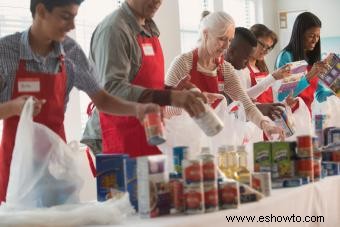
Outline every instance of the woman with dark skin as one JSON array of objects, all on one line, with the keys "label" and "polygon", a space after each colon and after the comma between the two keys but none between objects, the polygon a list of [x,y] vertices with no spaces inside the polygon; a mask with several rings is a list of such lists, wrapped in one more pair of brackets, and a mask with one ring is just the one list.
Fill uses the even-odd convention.
[{"label": "woman with dark skin", "polygon": [[[299,14],[294,23],[290,40],[288,44],[280,53],[277,58],[275,67],[277,68],[288,63],[296,61],[305,60],[308,64],[308,73],[299,82],[294,92],[293,97],[300,96],[303,100],[311,112],[311,105],[314,100],[314,95],[318,102],[322,102],[326,100],[328,96],[333,94],[330,90],[319,83],[317,75],[327,71],[327,67],[324,62],[320,61],[321,57],[320,39],[321,21],[317,16],[309,12],[305,12],[300,14]],[[278,96],[279,101],[285,99],[285,97]]]}]

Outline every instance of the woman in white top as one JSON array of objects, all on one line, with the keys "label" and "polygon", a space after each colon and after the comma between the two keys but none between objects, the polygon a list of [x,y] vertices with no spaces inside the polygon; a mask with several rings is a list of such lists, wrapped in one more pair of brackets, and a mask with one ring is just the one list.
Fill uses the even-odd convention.
[{"label": "woman in white top", "polygon": [[[222,93],[227,95],[232,99],[243,103],[247,117],[251,121],[259,127],[264,130],[267,135],[280,134],[281,139],[284,137],[282,129],[271,124],[264,117],[249,98],[245,91],[241,86],[239,77],[235,75],[234,68],[223,59],[223,53],[228,47],[234,35],[235,29],[235,23],[231,16],[224,12],[214,12],[203,18],[201,22],[200,32],[200,36],[197,48],[187,53],[182,54],[174,59],[167,73],[165,82],[166,86],[177,87],[179,83],[190,75],[190,82],[203,92],[218,93]],[[212,104],[213,107],[217,105],[218,101]]]},{"label": "woman in white top", "polygon": [[249,97],[260,103],[273,103],[274,99],[271,87],[277,79],[279,80],[290,75],[290,68],[289,66],[281,68],[277,70],[270,74],[267,66],[264,59],[267,54],[274,48],[277,42],[277,35],[271,30],[262,24],[255,24],[249,29],[255,36],[257,40],[257,47],[254,53],[250,57],[246,68],[245,68],[237,73],[242,75],[241,76],[243,84],[246,86]]}]

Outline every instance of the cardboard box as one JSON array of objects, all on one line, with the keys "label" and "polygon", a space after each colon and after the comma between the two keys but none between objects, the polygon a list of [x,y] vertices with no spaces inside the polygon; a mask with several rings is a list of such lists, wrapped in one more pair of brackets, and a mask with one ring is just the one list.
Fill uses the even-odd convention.
[{"label": "cardboard box", "polygon": [[138,197],[139,213],[141,217],[156,217],[162,215],[170,214],[170,207],[171,201],[168,178],[168,174],[165,168],[165,155],[155,155],[151,156],[139,157],[137,159],[137,171],[138,193]]},{"label": "cardboard box", "polygon": [[108,154],[97,154],[96,157],[97,181],[97,201],[104,201],[113,197],[115,193],[124,192],[129,192],[130,201],[136,210],[138,210],[137,189],[136,161],[135,159],[130,158],[126,155]]}]

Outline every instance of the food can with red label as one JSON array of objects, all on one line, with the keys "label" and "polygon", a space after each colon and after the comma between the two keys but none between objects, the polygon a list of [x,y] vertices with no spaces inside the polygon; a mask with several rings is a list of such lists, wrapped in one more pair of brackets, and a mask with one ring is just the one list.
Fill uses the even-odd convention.
[{"label": "food can with red label", "polygon": [[189,214],[193,214],[204,213],[204,196],[203,187],[202,183],[194,183],[196,184],[185,185],[185,213]]},{"label": "food can with red label", "polygon": [[313,158],[301,158],[296,160],[296,167],[298,176],[307,177],[309,177],[311,181],[314,181],[314,173],[313,169],[314,165]]},{"label": "food can with red label", "polygon": [[179,174],[175,173],[170,173],[170,181],[169,183],[170,187],[171,205],[171,213],[180,213],[184,211],[184,189],[183,180],[181,179]]},{"label": "food can with red label", "polygon": [[147,140],[149,144],[154,145],[158,145],[163,143],[167,140],[165,138],[163,125],[161,119],[160,113],[149,113],[145,115],[143,122]]},{"label": "food can with red label", "polygon": [[202,162],[203,180],[205,182],[216,182],[217,178],[217,170],[216,166],[215,159],[214,155],[210,154],[202,154],[201,153],[200,158]]},{"label": "food can with red label", "polygon": [[309,135],[306,135],[302,136],[298,136],[297,139],[297,156],[301,158],[308,158],[313,157],[313,152],[312,137]]},{"label": "food can with red label", "polygon": [[183,160],[182,163],[183,169],[183,173],[184,183],[186,184],[197,183],[201,183],[203,178],[202,173],[202,164],[201,160]]},{"label": "food can with red label", "polygon": [[221,209],[225,209],[238,208],[240,202],[239,185],[237,181],[223,181],[218,183],[219,203],[220,210]]},{"label": "food can with red label", "polygon": [[204,196],[205,212],[210,212],[217,211],[218,209],[218,190],[217,183],[215,182],[211,182],[207,183],[204,183]]},{"label": "food can with red label", "polygon": [[271,192],[271,174],[268,172],[255,172],[251,174],[251,184],[252,188],[253,188],[266,196],[270,196]]}]

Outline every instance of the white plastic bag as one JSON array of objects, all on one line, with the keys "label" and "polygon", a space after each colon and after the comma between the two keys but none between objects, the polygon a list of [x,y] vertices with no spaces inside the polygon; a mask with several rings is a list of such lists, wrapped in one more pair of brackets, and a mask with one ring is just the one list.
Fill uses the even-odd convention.
[{"label": "white plastic bag", "polygon": [[293,124],[294,134],[286,139],[286,140],[291,141],[295,141],[298,136],[305,135],[309,135],[313,136],[314,135],[314,131],[310,112],[307,106],[303,100],[299,97],[297,97],[297,98],[299,102],[299,106],[292,114],[292,120]]},{"label": "white plastic bag", "polygon": [[323,107],[322,111],[323,110],[324,110],[326,115],[327,115],[327,126],[330,127],[340,127],[340,98],[334,95],[333,96],[329,96],[326,101],[322,103]]},{"label": "white plastic bag", "polygon": [[79,170],[75,152],[78,151],[78,147],[73,144],[69,146],[56,134],[44,125],[33,122],[32,118],[34,105],[33,99],[29,98],[25,104],[21,114],[17,130],[10,171],[9,181],[5,206],[15,209],[28,209],[40,207],[48,207],[56,205],[79,202],[79,193],[82,186],[83,182],[79,174]]},{"label": "white plastic bag", "polygon": [[[240,102],[234,102],[228,106],[224,97],[214,111],[222,121],[224,124],[223,130],[213,137],[207,137],[204,133],[189,115],[189,114],[184,111],[179,115],[173,116],[169,119],[165,119],[165,128],[166,142],[157,147],[168,157],[169,170],[173,169],[172,157],[172,148],[176,146],[185,146],[189,147],[190,151],[189,157],[194,158],[201,152],[201,147],[209,147],[212,153],[216,154],[219,146],[224,145],[240,145],[243,143],[245,131],[245,114],[243,106]],[[235,108],[239,109],[236,111],[230,111]]]},{"label": "white plastic bag", "polygon": [[14,210],[1,206],[0,207],[0,226],[23,227],[62,227],[69,226],[102,225],[108,225],[119,224],[128,217],[129,217],[136,213],[130,203],[128,194],[126,193],[121,197],[117,198],[113,198],[104,202],[92,202],[77,204],[69,204],[46,208],[41,208],[29,210]]}]

